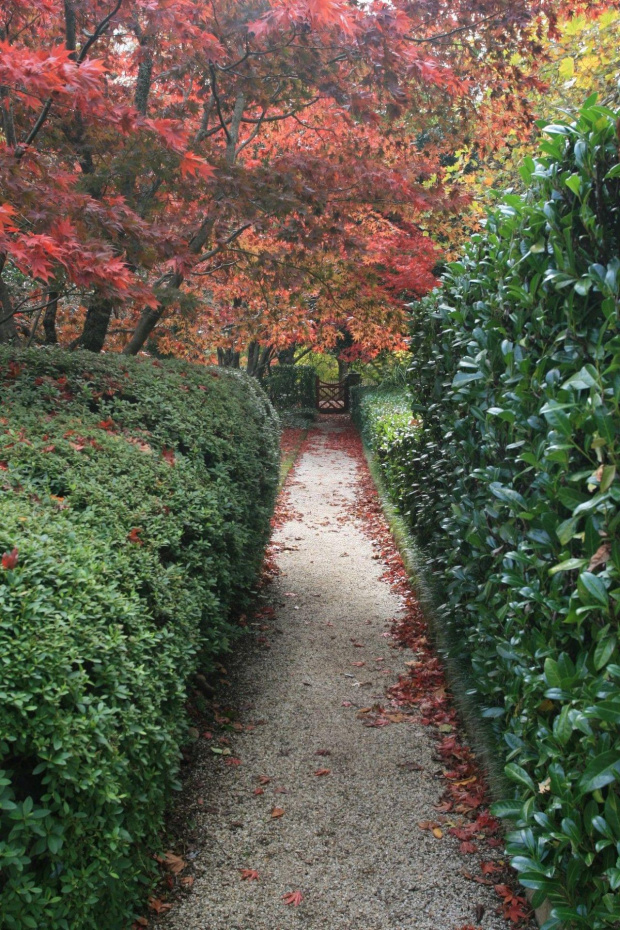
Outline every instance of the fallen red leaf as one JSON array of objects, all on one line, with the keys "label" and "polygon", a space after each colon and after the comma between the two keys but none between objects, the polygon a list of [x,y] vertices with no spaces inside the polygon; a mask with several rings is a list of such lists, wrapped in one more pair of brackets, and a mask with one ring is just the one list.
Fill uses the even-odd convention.
[{"label": "fallen red leaf", "polygon": [[297,891],[289,892],[281,896],[285,904],[290,905],[297,907],[302,903],[303,899],[303,895],[298,889]]},{"label": "fallen red leaf", "polygon": [[256,787],[253,792],[253,794],[257,796],[260,795],[264,794],[264,789],[261,787]]},{"label": "fallen red leaf", "polygon": [[330,774],[330,770],[326,768],[321,768],[317,770],[316,770],[314,774],[319,777],[328,775]]},{"label": "fallen red leaf", "polygon": [[274,807],[271,812],[271,817],[275,819],[279,818],[283,816],[285,812],[283,808]]},{"label": "fallen red leaf", "polygon": [[270,783],[271,779],[267,776],[263,775],[259,776],[259,781],[261,785],[265,785]]},{"label": "fallen red leaf", "polygon": [[148,900],[148,905],[151,910],[158,914],[163,913],[171,909],[172,905],[163,902],[158,898],[150,897]]},{"label": "fallen red leaf", "polygon": [[331,751],[327,749],[320,749],[315,752],[315,755],[322,756],[327,756],[331,755]]},{"label": "fallen red leaf", "polygon": [[241,875],[241,880],[248,880],[252,881],[259,880],[259,875],[258,871],[251,869],[240,869]]}]

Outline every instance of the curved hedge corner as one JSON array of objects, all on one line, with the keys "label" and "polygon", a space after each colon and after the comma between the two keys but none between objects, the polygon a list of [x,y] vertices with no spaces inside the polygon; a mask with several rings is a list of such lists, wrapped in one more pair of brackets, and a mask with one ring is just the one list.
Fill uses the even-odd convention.
[{"label": "curved hedge corner", "polygon": [[231,372],[173,363],[38,350],[19,354],[0,351],[0,553],[4,553],[0,577],[0,925],[6,929],[120,930],[132,921],[151,876],[152,854],[178,766],[180,744],[186,735],[185,684],[190,673],[227,647],[238,630],[230,621],[231,609],[242,609],[259,570],[278,480],[278,429],[273,410],[253,379]]},{"label": "curved hedge corner", "polygon": [[620,927],[620,654],[617,637],[620,590],[620,486],[618,474],[620,451],[620,173],[618,115],[590,100],[575,121],[546,127],[542,158],[524,161],[525,195],[508,195],[460,260],[449,266],[441,288],[412,309],[414,316],[410,385],[423,426],[410,452],[392,458],[391,480],[416,537],[429,553],[431,566],[444,594],[443,617],[454,641],[469,663],[471,684],[486,718],[492,723],[515,795],[494,810],[516,823],[507,845],[523,885],[535,891],[534,905],[548,898],[553,913],[544,926],[600,930]]}]

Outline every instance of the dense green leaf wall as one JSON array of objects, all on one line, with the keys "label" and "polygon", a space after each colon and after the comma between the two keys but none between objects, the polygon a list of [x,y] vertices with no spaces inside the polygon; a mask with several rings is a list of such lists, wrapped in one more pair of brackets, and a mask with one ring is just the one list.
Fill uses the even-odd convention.
[{"label": "dense green leaf wall", "polygon": [[620,926],[620,661],[617,636],[620,589],[620,486],[617,471],[620,448],[620,180],[618,116],[589,100],[576,121],[548,126],[540,159],[527,159],[522,170],[528,193],[508,196],[458,261],[448,267],[441,288],[414,308],[410,387],[423,427],[405,456],[396,446],[389,480],[412,529],[429,556],[429,565],[442,593],[441,616],[466,659],[482,713],[492,724],[515,794],[496,810],[515,822],[508,845],[523,884],[553,904],[553,915],[545,926],[598,930]]},{"label": "dense green leaf wall", "polygon": [[0,554],[6,553],[0,572],[0,927],[9,929],[123,930],[142,903],[163,814],[175,783],[180,745],[188,735],[184,708],[186,679],[198,666],[207,670],[214,655],[226,649],[238,631],[230,616],[247,602],[267,539],[278,474],[278,429],[273,409],[254,380],[234,372],[170,363],[38,350],[17,355],[0,352]]}]

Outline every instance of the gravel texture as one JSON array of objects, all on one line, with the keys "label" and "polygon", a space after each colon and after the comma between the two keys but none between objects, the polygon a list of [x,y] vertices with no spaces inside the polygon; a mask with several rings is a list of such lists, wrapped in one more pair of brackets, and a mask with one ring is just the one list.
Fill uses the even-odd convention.
[{"label": "gravel texture", "polygon": [[[277,611],[263,634],[268,641],[231,666],[230,696],[245,725],[255,726],[231,737],[232,753],[242,764],[228,764],[204,748],[189,782],[193,837],[184,856],[194,864],[195,883],[157,923],[164,930],[319,930],[456,930],[464,927],[506,930],[494,890],[465,879],[461,870],[478,871],[470,856],[461,856],[458,841],[445,833],[440,839],[417,826],[420,821],[437,819],[436,805],[443,789],[429,729],[411,721],[378,728],[364,727],[357,710],[385,700],[384,691],[412,655],[394,647],[386,630],[402,606],[382,577],[385,567],[345,505],[355,497],[357,462],[328,439],[340,427],[337,419],[323,418],[287,483],[288,517],[276,531],[273,542],[280,571],[265,595]],[[300,907],[287,906],[281,896],[298,889],[304,897]],[[241,880],[241,869],[257,870],[259,880]],[[273,818],[274,807],[285,812]]]}]

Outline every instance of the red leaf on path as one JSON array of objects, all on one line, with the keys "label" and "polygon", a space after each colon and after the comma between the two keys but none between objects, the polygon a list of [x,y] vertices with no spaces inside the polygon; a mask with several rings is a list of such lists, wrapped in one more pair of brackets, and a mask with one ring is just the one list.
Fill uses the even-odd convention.
[{"label": "red leaf on path", "polygon": [[225,759],[225,764],[232,766],[237,766],[242,764],[242,761],[240,759],[233,757],[229,757]]},{"label": "red leaf on path", "polygon": [[175,464],[175,460],[174,451],[165,447],[162,451],[162,458],[171,465],[171,466]]},{"label": "red leaf on path", "polygon": [[493,862],[481,862],[481,870],[483,875],[491,874],[498,871],[502,871],[503,867]]},{"label": "red leaf on path", "polygon": [[472,854],[477,852],[477,845],[469,841],[465,841],[460,843],[460,852],[464,854]]},{"label": "red leaf on path", "polygon": [[152,897],[148,899],[148,905],[151,910],[158,914],[169,910],[173,907],[171,904],[167,904],[163,902],[157,898]]},{"label": "red leaf on path", "polygon": [[296,907],[300,905],[303,900],[303,895],[298,889],[297,891],[289,892],[281,896],[285,904],[294,906]]},{"label": "red leaf on path", "polygon": [[267,776],[263,775],[259,776],[259,781],[261,785],[265,785],[270,783],[271,779]]},{"label": "red leaf on path", "polygon": [[10,553],[6,552],[2,555],[1,565],[3,569],[8,570],[13,569],[17,566],[19,555],[18,550],[15,546]]},{"label": "red leaf on path", "polygon": [[259,880],[259,875],[258,871],[251,869],[241,869],[241,880]]},{"label": "red leaf on path", "polygon": [[271,817],[275,819],[279,818],[283,816],[285,812],[283,808],[274,807],[271,812]]},{"label": "red leaf on path", "polygon": [[366,663],[363,661],[359,661],[361,662],[354,662],[353,661],[352,666],[357,667],[361,667],[365,666]]},{"label": "red leaf on path", "polygon": [[322,756],[327,756],[331,755],[331,751],[327,749],[320,749],[315,752],[315,755]]},{"label": "red leaf on path", "polygon": [[319,777],[321,776],[325,776],[330,774],[330,770],[326,768],[321,768],[317,770],[316,770],[314,774]]},{"label": "red leaf on path", "polygon": [[264,790],[262,787],[258,787],[254,789],[253,794],[258,796],[264,794]]},{"label": "red leaf on path", "polygon": [[353,706],[352,702],[348,701],[343,701],[341,705],[341,706],[345,707],[349,707]]}]

